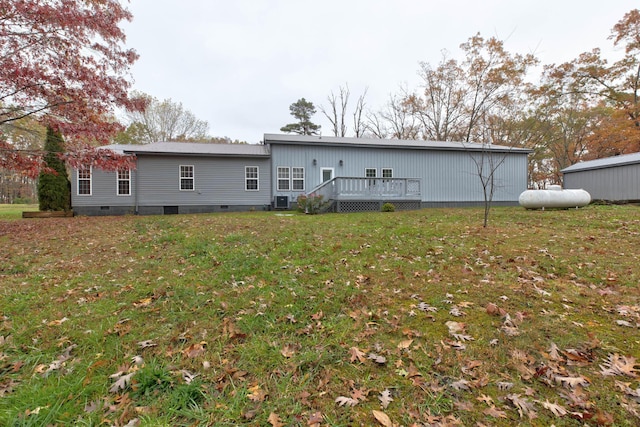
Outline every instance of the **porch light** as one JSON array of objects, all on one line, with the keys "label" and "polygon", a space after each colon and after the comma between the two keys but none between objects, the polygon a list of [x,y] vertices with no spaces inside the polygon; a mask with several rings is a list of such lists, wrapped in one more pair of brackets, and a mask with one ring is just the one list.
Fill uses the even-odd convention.
[{"label": "porch light", "polygon": [[340,160],[339,163],[340,166],[343,166],[343,162],[344,164],[343,160]]},{"label": "porch light", "polygon": [[317,164],[317,160],[315,159],[313,159],[312,164],[315,166]]}]

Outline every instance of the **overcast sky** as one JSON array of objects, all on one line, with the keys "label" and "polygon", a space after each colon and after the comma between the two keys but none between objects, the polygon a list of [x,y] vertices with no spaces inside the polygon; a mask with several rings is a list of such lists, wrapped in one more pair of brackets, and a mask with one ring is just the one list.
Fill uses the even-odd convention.
[{"label": "overcast sky", "polygon": [[[621,52],[612,51],[611,29],[627,12],[640,6],[637,0],[288,0],[133,0],[128,5],[135,18],[125,25],[128,46],[134,48],[141,56],[132,71],[136,89],[160,99],[170,98],[209,123],[210,134],[255,143],[261,141],[264,133],[279,133],[279,128],[296,120],[288,113],[290,104],[303,97],[317,106],[328,105],[327,96],[346,84],[350,87],[352,103],[368,87],[366,101],[369,108],[377,112],[402,84],[415,89],[419,81],[417,73],[421,61],[437,66],[444,48],[452,58],[461,59],[460,45],[478,32],[485,38],[497,36],[511,53],[534,53],[544,65],[569,61],[598,46],[611,57]],[[318,110],[312,121],[322,125],[322,134],[331,135],[331,126]]]}]

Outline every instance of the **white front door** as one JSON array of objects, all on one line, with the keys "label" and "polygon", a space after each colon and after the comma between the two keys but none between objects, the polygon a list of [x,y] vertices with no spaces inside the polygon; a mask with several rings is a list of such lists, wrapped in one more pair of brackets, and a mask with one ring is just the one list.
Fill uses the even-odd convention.
[{"label": "white front door", "polygon": [[332,180],[334,177],[334,168],[321,168],[321,179],[322,183]]}]

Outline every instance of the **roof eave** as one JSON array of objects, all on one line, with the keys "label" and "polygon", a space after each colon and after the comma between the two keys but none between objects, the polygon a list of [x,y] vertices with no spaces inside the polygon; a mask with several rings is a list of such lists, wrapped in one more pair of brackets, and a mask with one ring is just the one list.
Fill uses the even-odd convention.
[{"label": "roof eave", "polygon": [[227,157],[244,158],[248,157],[263,158],[269,158],[270,154],[267,153],[263,154],[241,154],[235,153],[231,154],[219,153],[190,153],[186,152],[182,153],[176,152],[161,152],[139,151],[124,151],[125,154],[134,154],[137,156],[145,155],[162,156],[171,156],[206,157]]},{"label": "roof eave", "polygon": [[[484,147],[476,145],[446,146],[436,144],[430,145],[417,145],[409,143],[398,143],[391,145],[378,144],[362,142],[362,143],[351,142],[321,141],[306,141],[286,140],[275,138],[271,139],[265,138],[265,144],[275,143],[277,145],[302,145],[309,146],[318,145],[345,148],[345,147],[364,148],[395,149],[425,150],[479,152],[502,152],[507,153],[511,152],[526,153],[532,153],[533,150],[519,147],[489,146]],[[396,141],[404,141],[402,140],[393,140]]]},{"label": "roof eave", "polygon": [[[583,162],[577,163],[566,168],[560,170],[561,173],[572,172],[588,171],[592,170],[605,169],[613,168],[623,166],[627,166],[640,164],[640,160],[631,160],[622,162],[597,165],[589,166],[588,162]],[[584,166],[583,163],[588,163]]]}]

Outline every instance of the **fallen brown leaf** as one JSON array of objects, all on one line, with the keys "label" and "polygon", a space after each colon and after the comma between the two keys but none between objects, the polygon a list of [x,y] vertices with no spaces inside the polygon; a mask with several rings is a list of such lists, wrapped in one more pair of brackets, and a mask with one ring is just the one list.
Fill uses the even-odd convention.
[{"label": "fallen brown leaf", "polygon": [[340,406],[347,406],[351,407],[356,405],[360,402],[359,401],[350,397],[342,396],[340,396],[335,399],[335,403],[336,403]]},{"label": "fallen brown leaf", "polygon": [[601,369],[601,374],[604,376],[614,376],[618,375],[636,378],[638,375],[639,370],[635,367],[638,365],[634,357],[621,356],[617,354],[610,354],[607,361],[600,365]]},{"label": "fallen brown leaf", "polygon": [[393,424],[391,420],[388,415],[387,415],[383,412],[375,410],[373,410],[372,413],[377,422],[384,427],[393,427]]},{"label": "fallen brown leaf", "polygon": [[139,347],[142,349],[158,346],[157,345],[153,340],[144,340],[146,341],[141,341],[137,343],[138,347]]},{"label": "fallen brown leaf", "polygon": [[507,418],[506,412],[500,410],[494,406],[493,405],[488,408],[486,408],[483,412],[483,414],[496,418]]},{"label": "fallen brown leaf", "polygon": [[368,391],[361,389],[357,389],[353,388],[351,392],[351,398],[352,398],[359,401],[363,401],[367,400],[367,397]]},{"label": "fallen brown leaf", "polygon": [[307,422],[307,426],[310,427],[320,427],[322,422],[324,421],[324,419],[322,413],[318,411],[311,414]]},{"label": "fallen brown leaf", "polygon": [[413,342],[413,339],[407,339],[409,340],[404,340],[400,342],[397,346],[397,347],[399,350],[403,350],[409,348]]},{"label": "fallen brown leaf", "polygon": [[308,400],[311,396],[311,395],[308,391],[304,390],[301,393],[296,396],[299,401],[304,405],[309,406],[311,406],[311,402]]},{"label": "fallen brown leaf", "polygon": [[276,413],[272,412],[270,415],[267,420],[272,426],[273,427],[282,427],[286,424],[282,423],[282,422],[280,418]]},{"label": "fallen brown leaf", "polygon": [[141,308],[149,306],[153,301],[154,300],[150,297],[148,298],[144,298],[138,301],[133,303],[134,307],[139,308]]},{"label": "fallen brown leaf", "polygon": [[553,403],[552,403],[547,400],[543,402],[541,402],[542,406],[546,409],[550,410],[556,417],[561,417],[567,414],[568,412],[565,408],[560,405]]},{"label": "fallen brown leaf", "polygon": [[282,348],[280,353],[286,358],[290,358],[294,356],[296,351],[296,346],[292,344],[287,344]]},{"label": "fallen brown leaf", "polygon": [[351,347],[349,350],[350,358],[350,362],[353,363],[357,361],[363,364],[366,360],[366,353],[362,351],[356,347]]},{"label": "fallen brown leaf", "polygon": [[368,355],[368,359],[370,359],[374,361],[376,363],[380,365],[384,365],[387,361],[387,360],[384,356],[376,354],[377,353],[369,353]]},{"label": "fallen brown leaf", "polygon": [[206,342],[202,341],[204,342],[196,343],[195,343],[191,345],[186,349],[183,352],[184,355],[189,358],[196,358],[204,354],[206,350],[205,351]]},{"label": "fallen brown leaf", "polygon": [[380,400],[382,408],[385,410],[394,399],[392,398],[391,393],[389,389],[386,389],[382,392],[381,392],[378,398]]},{"label": "fallen brown leaf", "polygon": [[253,385],[255,386],[249,388],[248,391],[250,392],[247,396],[249,399],[255,402],[262,402],[267,398],[268,394],[268,393],[261,388],[260,385]]},{"label": "fallen brown leaf", "polygon": [[491,406],[492,404],[493,406],[493,400],[491,397],[484,394],[483,394],[476,398],[476,400],[477,400]]},{"label": "fallen brown leaf", "polygon": [[116,393],[127,388],[131,381],[131,379],[135,372],[134,372],[116,377],[118,379],[112,385],[109,390],[110,393]]},{"label": "fallen brown leaf", "polygon": [[51,326],[59,326],[63,323],[69,320],[67,317],[63,317],[63,318],[56,320],[51,321],[46,325]]}]

